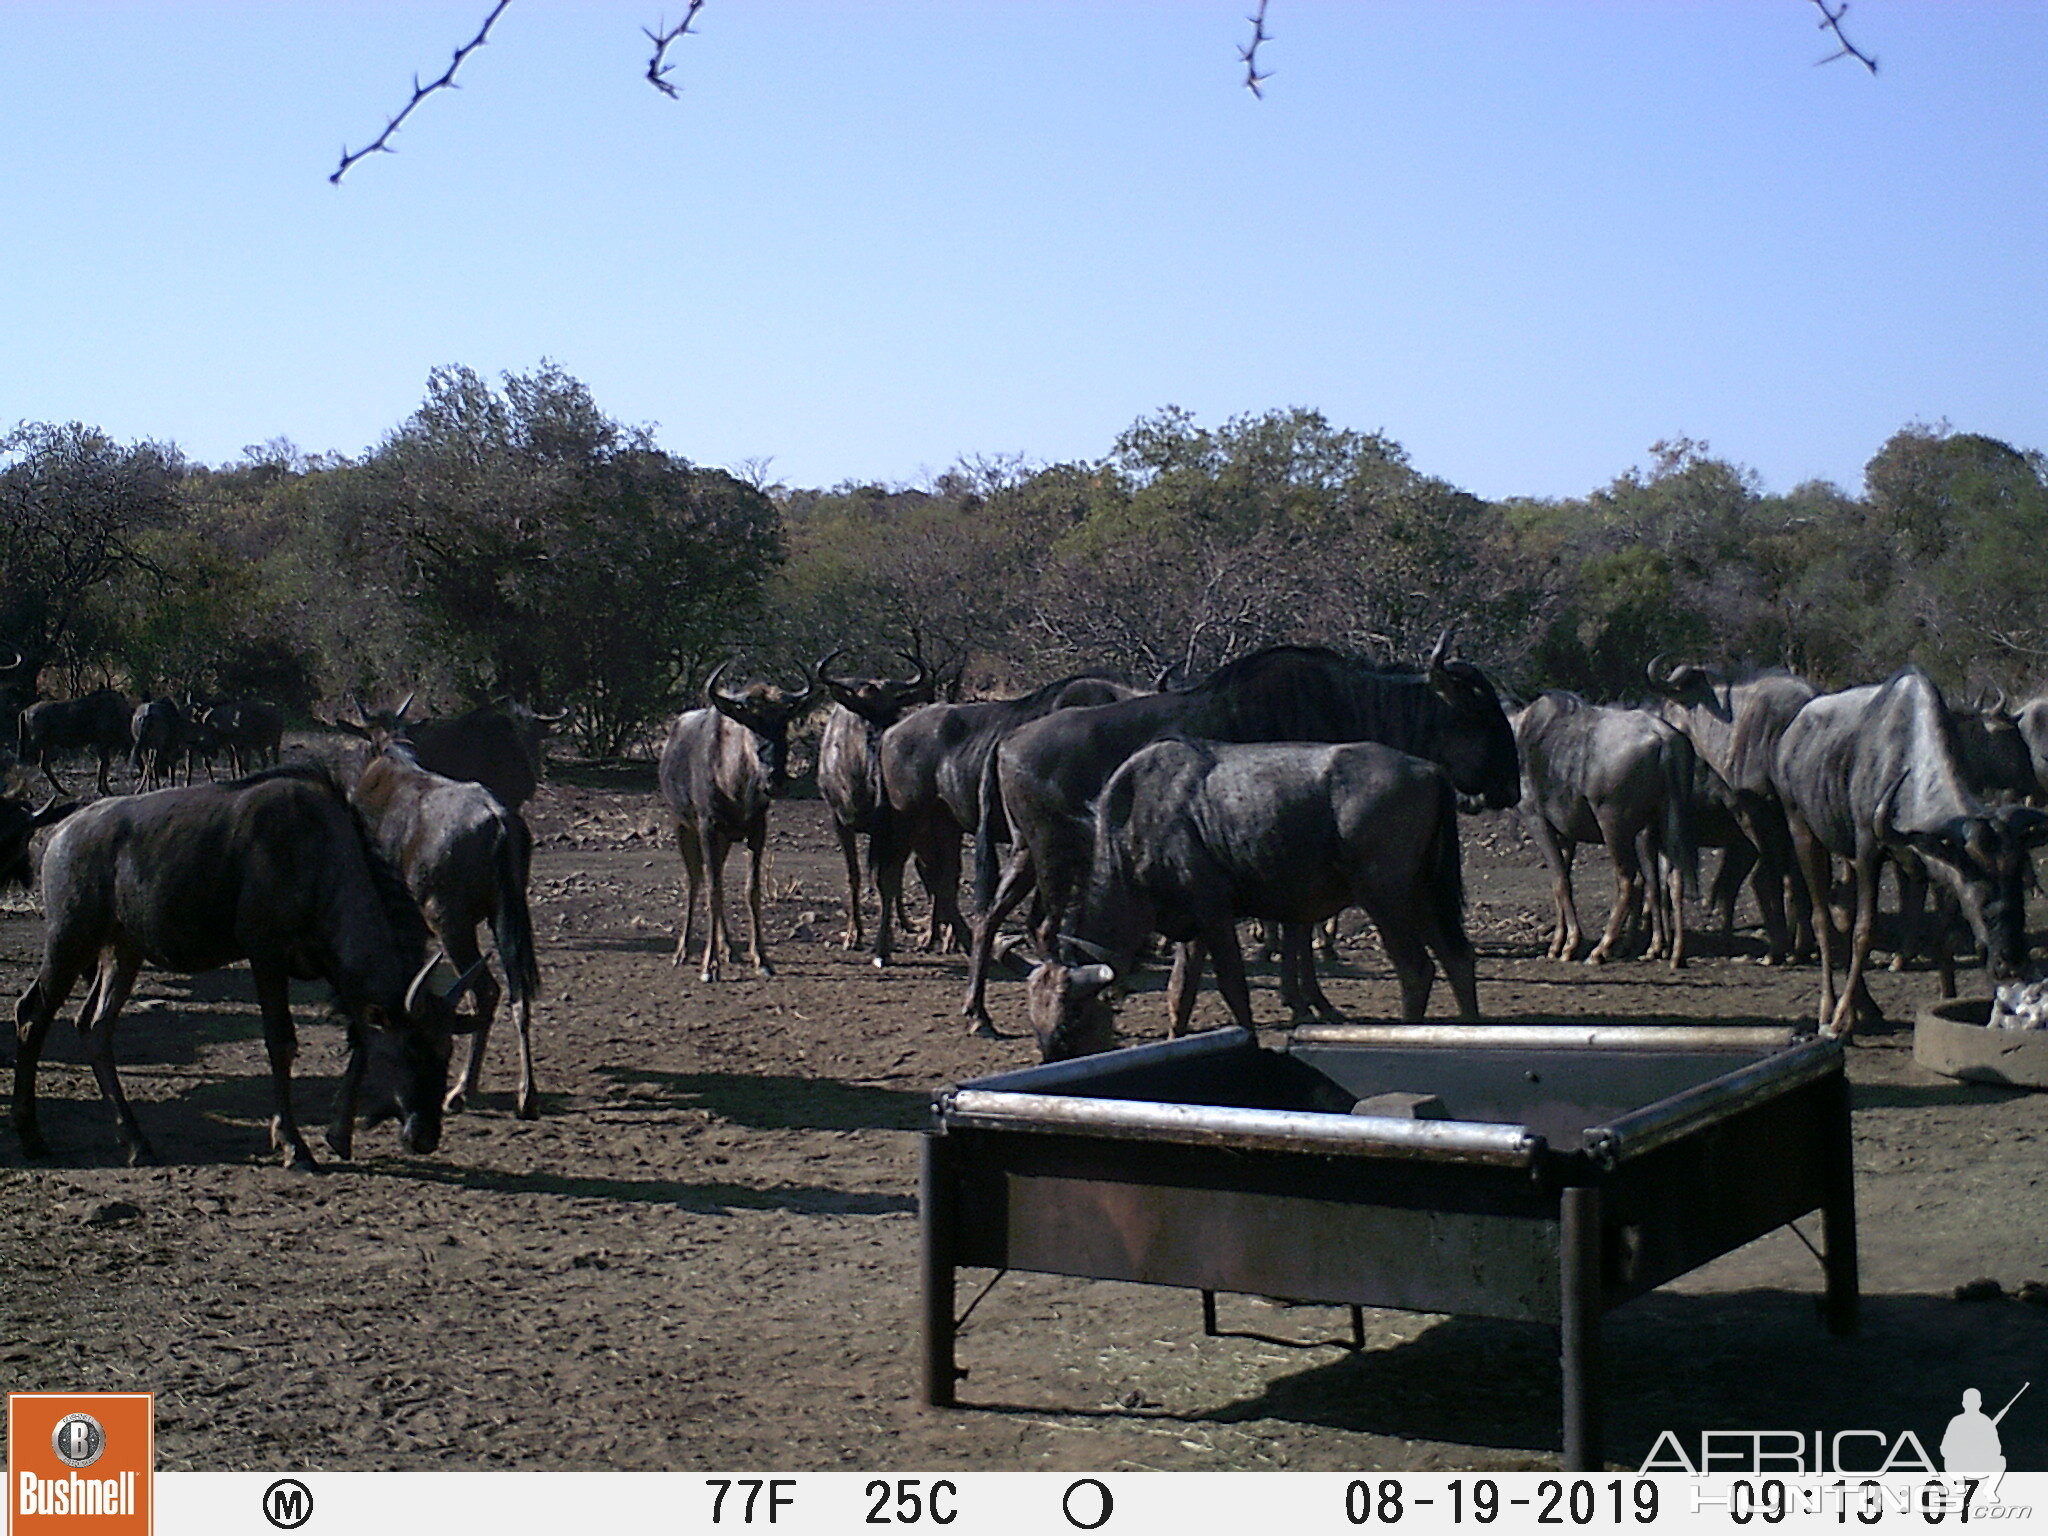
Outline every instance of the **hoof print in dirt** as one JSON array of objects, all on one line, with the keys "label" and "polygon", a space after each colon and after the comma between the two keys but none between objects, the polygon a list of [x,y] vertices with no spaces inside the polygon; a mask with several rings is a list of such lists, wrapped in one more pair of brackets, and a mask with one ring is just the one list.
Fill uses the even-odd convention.
[{"label": "hoof print in dirt", "polygon": [[138,1206],[126,1201],[114,1201],[99,1204],[84,1219],[82,1224],[90,1228],[103,1229],[124,1226],[142,1220],[144,1213]]}]

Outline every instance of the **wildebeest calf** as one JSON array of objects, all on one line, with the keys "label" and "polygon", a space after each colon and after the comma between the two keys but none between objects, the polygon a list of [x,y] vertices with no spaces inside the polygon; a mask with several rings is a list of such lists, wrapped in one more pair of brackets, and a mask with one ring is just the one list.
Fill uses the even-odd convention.
[{"label": "wildebeest calf", "polygon": [[1060,942],[1071,954],[1038,965],[1026,985],[1032,1027],[1045,1060],[1088,1054],[1115,1043],[1108,988],[1134,965],[1143,941],[1154,931],[1185,945],[1167,989],[1172,1033],[1186,1032],[1205,948],[1214,955],[1220,992],[1238,1024],[1253,1027],[1249,991],[1235,925],[1241,917],[1264,917],[1292,925],[1310,925],[1355,904],[1368,912],[1400,981],[1403,1018],[1421,1020],[1433,982],[1432,952],[1442,964],[1464,1019],[1478,1018],[1473,952],[1466,934],[1456,791],[1447,771],[1431,763],[1373,743],[1240,745],[1175,739],[1146,746],[1117,769],[1096,804],[1094,861],[1085,894]]}]

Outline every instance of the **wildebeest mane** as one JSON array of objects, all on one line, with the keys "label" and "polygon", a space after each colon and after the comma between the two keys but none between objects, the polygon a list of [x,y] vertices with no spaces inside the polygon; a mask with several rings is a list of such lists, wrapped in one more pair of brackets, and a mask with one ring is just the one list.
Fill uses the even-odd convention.
[{"label": "wildebeest mane", "polygon": [[1120,679],[1108,673],[1100,671],[1083,671],[1062,677],[1047,683],[1030,693],[1012,700],[1002,701],[1022,709],[1034,709],[1048,704],[1067,688],[1084,681],[1120,683]]},{"label": "wildebeest mane", "polygon": [[[1280,644],[1231,661],[1179,695],[1189,710],[1183,732],[1222,739],[1327,739],[1332,718],[1370,721],[1381,731],[1391,730],[1416,743],[1430,739],[1442,717],[1443,703],[1424,681],[1427,673],[1411,667],[1346,656],[1326,647]],[[1487,699],[1497,697],[1481,670],[1464,661],[1450,661],[1447,670]],[[1244,734],[1235,727],[1242,716],[1259,722]],[[1299,720],[1299,728],[1287,729],[1288,719]]]}]

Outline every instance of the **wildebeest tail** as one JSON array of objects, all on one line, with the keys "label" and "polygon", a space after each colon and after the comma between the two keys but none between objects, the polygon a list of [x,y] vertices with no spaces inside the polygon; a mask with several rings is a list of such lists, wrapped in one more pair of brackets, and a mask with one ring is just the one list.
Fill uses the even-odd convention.
[{"label": "wildebeest tail", "polygon": [[998,770],[999,752],[991,750],[988,755],[980,778],[974,873],[974,886],[976,910],[985,914],[993,903],[1000,877],[1000,862],[997,855],[998,843],[1009,841],[1009,829],[1002,808]]},{"label": "wildebeest tail", "polygon": [[1664,801],[1660,845],[1662,856],[1680,871],[1684,897],[1699,900],[1699,854],[1692,814],[1693,788],[1696,776],[1693,747],[1685,737],[1674,733],[1659,756],[1664,778]]},{"label": "wildebeest tail", "polygon": [[496,853],[497,910],[493,925],[501,964],[506,976],[508,990],[514,1002],[537,993],[539,979],[527,895],[528,874],[531,852],[531,835],[522,819],[515,812],[506,812]]},{"label": "wildebeest tail", "polygon": [[1427,899],[1435,910],[1440,928],[1450,942],[1464,937],[1465,890],[1462,872],[1462,854],[1458,820],[1457,792],[1447,775],[1439,775],[1434,840],[1427,862]]}]

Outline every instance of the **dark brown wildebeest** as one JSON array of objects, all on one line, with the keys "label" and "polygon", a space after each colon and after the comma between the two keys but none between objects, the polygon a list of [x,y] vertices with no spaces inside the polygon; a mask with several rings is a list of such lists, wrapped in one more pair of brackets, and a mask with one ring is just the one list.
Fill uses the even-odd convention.
[{"label": "dark brown wildebeest", "polygon": [[1029,893],[1039,896],[1042,953],[1077,900],[1093,855],[1094,821],[1088,810],[1112,773],[1138,749],[1171,735],[1226,742],[1378,742],[1445,766],[1459,792],[1503,809],[1519,798],[1520,782],[1514,736],[1490,680],[1473,664],[1452,658],[1447,630],[1421,672],[1389,668],[1316,647],[1276,646],[1233,661],[1188,689],[1051,714],[1011,732],[994,757],[1003,813],[1017,836],[1000,885],[980,920],[964,1011],[980,1033],[993,1032],[985,1006],[985,984],[999,923]]},{"label": "dark brown wildebeest", "polygon": [[[1548,955],[1566,961],[1578,959],[1582,933],[1570,877],[1576,845],[1603,844],[1612,862],[1616,891],[1605,933],[1586,958],[1594,966],[1614,957],[1642,916],[1647,891],[1652,933],[1649,958],[1667,955],[1673,970],[1684,965],[1683,892],[1697,889],[1697,848],[1691,818],[1696,758],[1686,735],[1650,711],[1589,704],[1574,693],[1552,690],[1541,695],[1513,717],[1522,775],[1521,817],[1552,875],[1555,922]],[[1647,870],[1637,844],[1645,835],[1654,851]]]},{"label": "dark brown wildebeest", "polygon": [[[1028,1012],[1045,1061],[1105,1050],[1114,1043],[1109,988],[1131,969],[1146,938],[1155,931],[1181,944],[1168,990],[1171,1034],[1187,1031],[1205,948],[1214,957],[1220,990],[1237,1024],[1253,1028],[1250,997],[1235,927],[1241,917],[1267,917],[1288,925],[1291,964],[1306,964],[1308,926],[1355,904],[1371,916],[1401,983],[1403,1018],[1421,1021],[1434,977],[1431,954],[1443,965],[1463,1019],[1478,1018],[1474,957],[1463,923],[1464,902],[1455,786],[1442,767],[1379,745],[1231,744],[1173,739],[1143,747],[1114,772],[1094,807],[1093,859],[1086,891],[1059,943],[1097,963],[1042,962],[1027,979]],[[1309,964],[1301,984],[1324,1015],[1332,1013]]]},{"label": "dark brown wildebeest", "polygon": [[[544,740],[567,716],[567,710],[543,715],[515,701],[499,700],[454,717],[413,722],[406,727],[421,766],[446,778],[482,784],[506,809],[517,812],[534,795],[545,769]],[[403,717],[406,705],[396,712]]]},{"label": "dark brown wildebeest", "polygon": [[[1964,775],[1954,724],[1938,689],[1921,670],[1908,666],[1886,682],[1817,697],[1801,709],[1779,739],[1773,773],[1813,903],[1823,974],[1818,1020],[1822,1032],[1841,1039],[1880,1014],[1862,979],[1875,927],[1878,877],[1885,856],[1922,864],[1953,896],[1985,952],[1991,977],[2004,980],[2018,974],[2027,957],[2024,899],[2030,849],[2048,840],[2048,814],[2026,807],[1987,808]],[[1831,856],[1850,861],[1855,904],[1846,978],[1837,979],[1838,938],[1830,907]],[[1936,930],[1943,996],[1955,995],[1944,922]]]},{"label": "dark brown wildebeest", "polygon": [[[146,790],[176,783],[177,758],[185,751],[188,721],[175,700],[164,697],[143,703],[136,708],[131,719],[132,761],[138,776],[138,788]],[[187,782],[191,779],[188,765]]]},{"label": "dark brown wildebeest", "polygon": [[30,841],[38,830],[56,825],[78,808],[72,802],[63,802],[54,796],[40,808],[6,798],[0,798],[0,884],[18,884],[25,888],[32,888],[35,882],[29,856]]},{"label": "dark brown wildebeest", "polygon": [[700,976],[705,983],[719,979],[721,947],[727,948],[722,868],[733,844],[744,839],[749,851],[750,958],[758,976],[772,975],[763,944],[761,902],[769,803],[786,789],[787,734],[790,723],[808,708],[816,686],[810,680],[795,693],[758,681],[735,693],[719,687],[729,661],[713,671],[704,688],[708,707],[685,712],[675,721],[662,752],[658,773],[660,792],[673,820],[686,875],[683,913],[672,963],[682,965],[690,948],[700,887],[707,892],[707,936]]},{"label": "dark brown wildebeest", "polygon": [[999,815],[984,829],[983,787],[998,746],[1010,732],[1053,711],[1099,704],[1134,696],[1140,691],[1099,673],[1063,677],[1019,698],[962,703],[935,703],[913,711],[884,732],[881,745],[882,779],[891,810],[883,835],[871,844],[870,857],[883,907],[876,934],[875,965],[886,966],[892,951],[892,915],[900,906],[904,866],[913,857],[933,904],[932,926],[925,939],[926,949],[936,948],[946,934],[963,950],[971,943],[971,930],[958,905],[962,839],[970,831],[993,842],[1008,835]]},{"label": "dark brown wildebeest", "polygon": [[[532,1004],[539,982],[527,893],[533,839],[521,816],[503,806],[479,783],[455,781],[420,766],[401,713],[388,711],[337,725],[369,742],[373,755],[350,795],[386,857],[398,867],[442,950],[460,971],[480,963],[479,925],[491,925],[518,1032],[521,1064],[515,1111],[520,1119],[535,1119],[539,1111],[532,1047]],[[443,1104],[447,1113],[459,1113],[479,1090],[482,1065],[500,997],[498,985],[486,967],[478,972],[474,992],[476,1019],[465,1069]]]},{"label": "dark brown wildebeest", "polygon": [[109,773],[112,760],[129,749],[134,706],[117,690],[103,689],[77,699],[36,703],[20,712],[18,732],[22,761],[35,761],[55,791],[64,792],[50,762],[54,753],[69,751],[94,751],[98,758],[97,788],[102,795],[110,794]]},{"label": "dark brown wildebeest", "polygon": [[[1662,672],[1658,658],[1648,665],[1648,682],[1658,697],[1652,711],[1685,733],[1698,756],[1728,787],[1727,809],[1757,855],[1751,881],[1765,931],[1767,964],[1776,964],[1808,951],[1810,920],[1805,887],[1798,870],[1784,808],[1771,777],[1777,743],[1792,719],[1819,691],[1802,677],[1778,668],[1731,674],[1687,663]],[[1790,923],[1785,912],[1788,881],[1792,907]]]},{"label": "dark brown wildebeest", "polygon": [[289,1075],[297,1044],[287,991],[290,978],[329,980],[347,1017],[351,1050],[329,1144],[349,1156],[358,1093],[368,1069],[389,1087],[405,1146],[424,1155],[438,1146],[451,1036],[467,1027],[452,1005],[469,976],[443,996],[427,985],[435,960],[420,910],[338,786],[319,767],[293,765],[229,784],[175,788],[96,802],[61,825],[45,850],[41,886],[48,926],[39,974],[17,1005],[13,1118],[25,1154],[40,1157],[46,1149],[36,1123],[34,1076],[48,1028],[77,980],[97,969],[79,1020],[90,1060],[132,1164],[156,1161],[118,1082],[113,1052],[114,1025],[144,961],[166,970],[191,974],[249,961],[262,1014],[273,1087],[272,1143],[284,1149],[286,1167],[315,1168],[292,1107]]},{"label": "dark brown wildebeest", "polygon": [[206,708],[201,718],[215,735],[220,749],[227,753],[234,773],[238,776],[279,763],[284,723],[282,713],[274,706],[260,701],[243,699],[218,702]]},{"label": "dark brown wildebeest", "polygon": [[15,728],[0,736],[0,766],[11,760],[15,747],[19,746],[18,725],[20,713],[34,702],[40,668],[30,661],[22,651],[14,650],[10,661],[0,667],[0,720]]},{"label": "dark brown wildebeest", "polygon": [[847,873],[847,920],[842,947],[851,950],[863,943],[858,836],[870,834],[870,874],[876,875],[873,851],[878,821],[890,812],[882,786],[880,744],[883,733],[910,708],[932,702],[935,678],[921,657],[898,652],[913,667],[915,675],[907,679],[834,677],[830,665],[846,652],[841,648],[819,662],[816,675],[836,701],[820,737],[817,764],[817,785],[830,810]]}]

